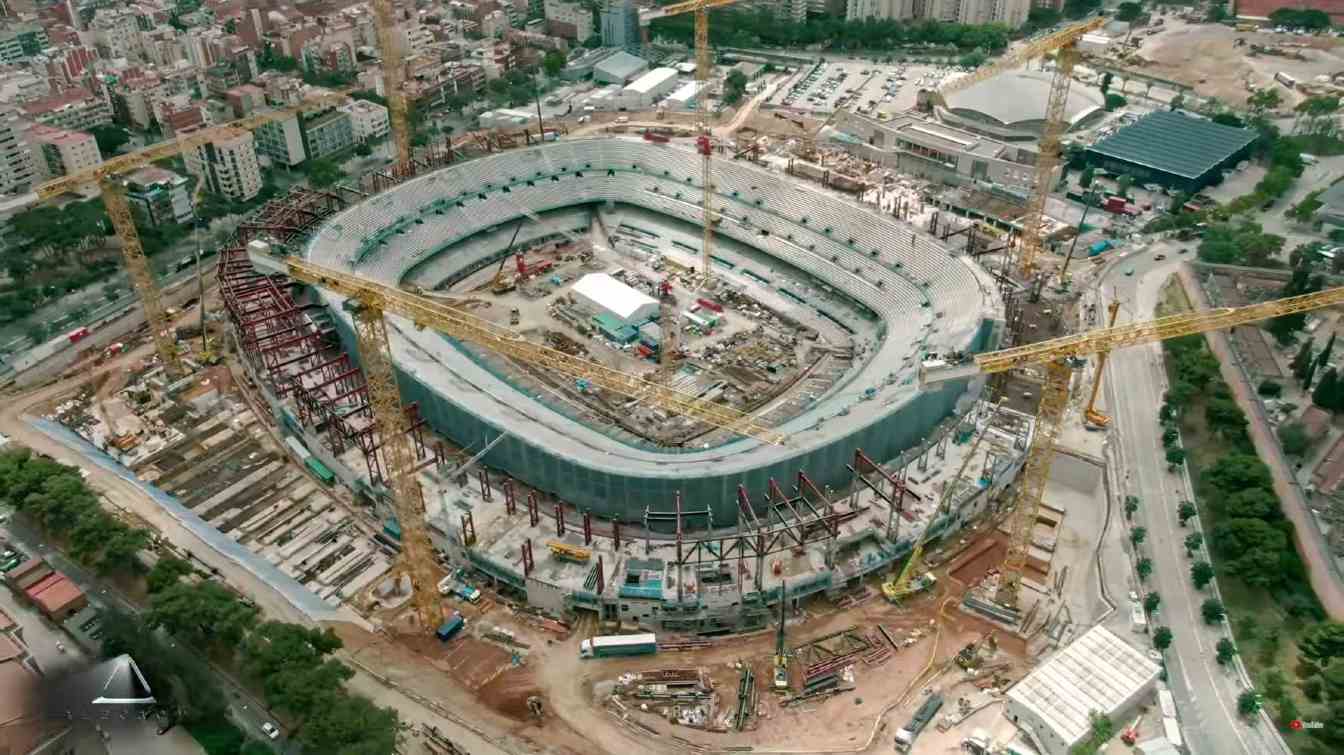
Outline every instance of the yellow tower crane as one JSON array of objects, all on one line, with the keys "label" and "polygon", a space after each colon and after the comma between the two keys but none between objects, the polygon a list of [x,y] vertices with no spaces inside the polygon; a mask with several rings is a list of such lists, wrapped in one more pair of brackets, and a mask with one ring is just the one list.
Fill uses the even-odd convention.
[{"label": "yellow tower crane", "polygon": [[529,342],[517,331],[478,317],[446,303],[291,257],[286,260],[286,272],[294,280],[314,285],[348,297],[373,309],[407,318],[416,325],[430,327],[450,336],[491,350],[543,371],[563,375],[661,409],[768,443],[782,445],[786,438],[781,432],[760,423],[751,416],[728,407],[707,402],[694,395],[675,390],[557,350]]},{"label": "yellow tower crane", "polygon": [[963,379],[1026,367],[1044,367],[1045,377],[1033,435],[1018,485],[1014,510],[1009,519],[1010,540],[995,601],[1012,608],[1018,607],[1022,579],[1032,536],[1054,454],[1055,440],[1061,428],[1073,373],[1068,360],[1189,335],[1224,329],[1281,316],[1344,304],[1344,286],[1319,292],[1236,308],[1222,308],[1179,314],[1151,320],[1093,330],[1027,345],[978,355],[957,363],[932,359],[921,366],[921,382],[926,385],[948,380]]},{"label": "yellow tower crane", "polygon": [[338,93],[312,98],[292,107],[256,114],[225,124],[196,131],[174,140],[162,142],[130,154],[115,156],[91,168],[43,183],[35,189],[39,199],[48,199],[83,189],[92,183],[98,186],[115,232],[121,243],[123,256],[131,282],[144,309],[148,328],[160,360],[169,375],[176,378],[184,374],[184,369],[175,345],[168,318],[153,272],[144,253],[120,176],[129,171],[162,159],[171,158],[238,130],[251,130],[270,122],[344,101],[346,94]]},{"label": "yellow tower crane", "polygon": [[653,9],[640,15],[640,24],[646,24],[655,18],[694,13],[694,26],[697,92],[695,97],[697,120],[697,150],[701,156],[702,178],[702,282],[706,287],[712,278],[711,258],[712,254],[714,218],[711,203],[713,194],[712,155],[714,145],[710,130],[710,112],[707,105],[709,83],[712,78],[713,60],[709,40],[708,10],[734,5],[740,0],[689,0]]},{"label": "yellow tower crane", "polygon": [[1107,19],[1096,17],[1028,42],[989,65],[947,83],[935,90],[920,93],[920,104],[927,109],[946,106],[945,97],[1004,72],[1018,67],[1032,59],[1052,53],[1056,54],[1055,68],[1048,97],[1042,134],[1038,144],[1038,155],[1026,211],[1022,219],[1018,268],[1025,277],[1035,272],[1038,256],[1042,248],[1041,226],[1045,215],[1045,206],[1059,160],[1060,139],[1067,124],[1063,117],[1070,87],[1073,68],[1078,59],[1077,42],[1086,34],[1104,25]]},{"label": "yellow tower crane", "polygon": [[382,61],[384,92],[388,107],[391,133],[396,150],[396,163],[393,168],[393,175],[409,175],[412,171],[412,141],[409,122],[409,109],[402,86],[404,75],[404,61],[400,36],[393,0],[373,0],[375,25]]}]

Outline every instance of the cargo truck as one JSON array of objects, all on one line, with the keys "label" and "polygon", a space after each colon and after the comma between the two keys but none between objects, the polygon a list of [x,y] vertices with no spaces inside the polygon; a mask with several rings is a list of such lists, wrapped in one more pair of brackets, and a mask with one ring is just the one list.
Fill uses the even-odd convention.
[{"label": "cargo truck", "polygon": [[461,580],[458,576],[450,575],[439,581],[438,588],[440,595],[446,596],[450,594],[471,603],[478,603],[481,597],[480,591]]},{"label": "cargo truck", "polygon": [[909,752],[915,740],[937,713],[943,703],[943,698],[941,694],[934,694],[928,697],[912,717],[909,723],[896,733],[895,746],[898,752]]},{"label": "cargo truck", "polygon": [[449,641],[465,627],[466,621],[461,614],[455,612],[453,616],[443,623],[436,631],[436,636],[440,641],[445,642]]},{"label": "cargo truck", "polygon": [[580,646],[580,658],[595,658],[652,654],[657,652],[657,646],[656,635],[651,633],[640,634],[605,636],[582,640]]}]

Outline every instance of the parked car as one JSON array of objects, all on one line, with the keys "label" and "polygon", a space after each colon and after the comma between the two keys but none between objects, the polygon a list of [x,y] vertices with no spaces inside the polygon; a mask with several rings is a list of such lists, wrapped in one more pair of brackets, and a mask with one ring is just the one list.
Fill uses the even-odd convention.
[{"label": "parked car", "polygon": [[279,729],[273,724],[269,722],[264,722],[261,728],[268,738],[274,740],[278,738],[280,733]]}]

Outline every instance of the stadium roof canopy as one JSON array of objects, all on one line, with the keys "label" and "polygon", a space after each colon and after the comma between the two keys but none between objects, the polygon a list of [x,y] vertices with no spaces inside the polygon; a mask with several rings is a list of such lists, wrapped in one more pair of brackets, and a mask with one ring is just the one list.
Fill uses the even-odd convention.
[{"label": "stadium roof canopy", "polygon": [[1092,146],[1090,152],[1147,167],[1157,171],[1192,179],[1202,176],[1251,143],[1257,136],[1252,130],[1222,125],[1202,118],[1185,115],[1177,111],[1156,111]]}]

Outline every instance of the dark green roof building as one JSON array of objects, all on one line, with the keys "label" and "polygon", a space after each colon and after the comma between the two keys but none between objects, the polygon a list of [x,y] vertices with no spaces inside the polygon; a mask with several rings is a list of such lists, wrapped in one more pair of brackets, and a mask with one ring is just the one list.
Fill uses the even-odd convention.
[{"label": "dark green roof building", "polygon": [[1099,142],[1086,151],[1088,163],[1112,172],[1131,175],[1136,184],[1155,183],[1181,191],[1196,192],[1217,181],[1220,174],[1248,157],[1257,133],[1251,130],[1223,125],[1178,111],[1158,111],[1148,115]]}]

